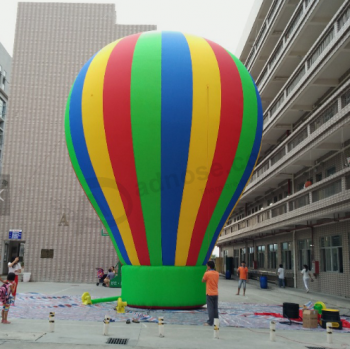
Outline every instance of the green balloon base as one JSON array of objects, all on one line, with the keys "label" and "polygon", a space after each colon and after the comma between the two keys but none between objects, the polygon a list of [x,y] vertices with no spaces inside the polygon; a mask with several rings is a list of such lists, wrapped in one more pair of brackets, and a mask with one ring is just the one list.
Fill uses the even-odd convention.
[{"label": "green balloon base", "polygon": [[134,266],[124,265],[122,268],[122,299],[128,303],[128,306],[140,308],[173,309],[194,309],[202,307],[206,302],[206,288],[205,283],[202,283],[202,278],[206,270],[206,266]]}]

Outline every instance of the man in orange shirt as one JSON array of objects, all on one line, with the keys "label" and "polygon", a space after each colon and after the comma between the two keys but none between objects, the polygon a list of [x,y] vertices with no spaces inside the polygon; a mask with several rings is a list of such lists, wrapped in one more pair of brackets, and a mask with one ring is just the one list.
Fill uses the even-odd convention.
[{"label": "man in orange shirt", "polygon": [[239,281],[237,294],[235,295],[239,295],[242,284],[243,286],[243,296],[245,296],[246,284],[248,277],[248,269],[245,265],[245,263],[243,260],[241,263],[241,268],[240,266],[237,270],[237,274],[239,277]]},{"label": "man in orange shirt", "polygon": [[203,325],[208,326],[213,326],[214,322],[214,318],[218,318],[218,289],[219,273],[215,269],[215,265],[213,261],[207,261],[207,270],[204,275],[202,281],[206,283],[206,291],[207,305],[209,320]]}]

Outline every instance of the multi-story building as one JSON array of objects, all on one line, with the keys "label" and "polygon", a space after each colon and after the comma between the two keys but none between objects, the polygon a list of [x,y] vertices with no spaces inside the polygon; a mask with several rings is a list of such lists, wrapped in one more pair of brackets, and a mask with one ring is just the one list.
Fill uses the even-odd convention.
[{"label": "multi-story building", "polygon": [[218,243],[222,256],[233,262],[232,271],[242,260],[246,261],[253,277],[264,274],[272,281],[276,278],[276,270],[281,263],[286,270],[287,286],[303,288],[303,281],[300,271],[305,263],[311,267],[317,278],[311,285],[311,290],[350,297],[350,58],[350,2],[341,0],[264,1],[261,5],[240,57],[255,80],[261,96],[264,114],[263,137],[258,164],[240,200],[222,232]]},{"label": "multi-story building", "polygon": [[[8,184],[9,200],[0,203],[7,206],[7,213],[0,216],[1,259],[0,272],[7,273],[7,261],[12,257],[19,254],[24,263],[24,270],[31,273],[32,280],[51,281],[84,282],[96,280],[96,267],[105,268],[116,263],[117,257],[111,242],[102,230],[102,225],[92,207],[85,196],[72,168],[66,147],[64,125],[65,108],[70,89],[78,73],[88,59],[104,46],[120,37],[120,31],[116,21],[116,13],[114,4],[52,3],[19,3],[18,8],[13,60],[12,78],[6,130],[5,147],[2,171]],[[123,35],[155,28],[155,26],[120,26],[124,28]]]},{"label": "multi-story building", "polygon": [[8,100],[11,72],[11,64],[12,58],[0,42],[0,176],[2,169],[2,158],[4,138],[5,127],[6,111]]}]

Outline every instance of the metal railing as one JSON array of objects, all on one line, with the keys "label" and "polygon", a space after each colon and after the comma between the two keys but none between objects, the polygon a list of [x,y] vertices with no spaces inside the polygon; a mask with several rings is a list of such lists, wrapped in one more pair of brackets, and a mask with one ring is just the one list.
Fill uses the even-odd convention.
[{"label": "metal railing", "polygon": [[258,51],[266,37],[266,35],[277,14],[277,12],[281,9],[283,5],[283,1],[279,0],[274,0],[269,9],[268,14],[265,19],[257,35],[253,45],[247,58],[244,64],[248,69],[250,69],[250,65],[255,57]]},{"label": "metal railing", "polygon": [[292,210],[298,209],[305,206],[310,204],[310,201],[309,194],[305,195],[304,195],[294,200],[289,202],[289,211],[294,211]]},{"label": "metal railing", "polygon": [[307,128],[305,127],[302,131],[297,134],[288,144],[288,152],[295,148],[297,146],[304,140],[307,138],[308,134]]},{"label": "metal railing", "polygon": [[304,13],[303,7],[301,2],[301,5],[297,10],[293,16],[292,20],[289,25],[286,29],[285,33],[285,37],[288,41],[289,40],[296,29]]},{"label": "metal railing", "polygon": [[[326,178],[321,181],[287,197],[278,202],[259,211],[251,215],[226,226],[224,229],[230,234],[231,233],[237,232],[248,227],[252,229],[257,225],[273,218],[290,213],[295,210],[308,206],[308,211],[313,209],[312,205],[342,192],[341,184],[343,179],[346,184],[346,190],[350,190],[350,180],[349,169],[348,169],[337,172],[332,176]],[[314,208],[319,208],[318,204]],[[260,227],[256,227],[257,230]]]},{"label": "metal railing", "polygon": [[338,100],[336,100],[333,104],[324,111],[322,113],[315,121],[310,124],[310,132],[312,133],[315,131],[325,123],[335,116],[338,112]]},{"label": "metal railing", "polygon": [[287,97],[291,92],[292,92],[299,83],[304,76],[305,76],[306,70],[305,66],[298,71],[298,72],[296,76],[292,79],[290,84],[288,86],[286,90]]},{"label": "metal railing", "polygon": [[272,166],[280,160],[286,155],[286,152],[285,147],[284,147],[271,158],[271,166]]},{"label": "metal railing", "polygon": [[275,103],[271,109],[270,116],[270,117],[276,113],[276,112],[280,107],[283,104],[284,100],[284,95],[283,93],[280,97]]},{"label": "metal railing", "polygon": [[319,201],[337,194],[341,192],[341,179],[338,180],[328,185],[313,192],[312,193],[312,201],[315,202]]},{"label": "metal railing", "polygon": [[[350,102],[350,90],[349,88],[350,82],[346,82],[340,90],[345,90],[345,92],[339,92],[339,90],[334,93],[324,105],[327,108],[322,110],[321,109],[315,110],[313,114],[310,117],[308,121],[300,125],[299,129],[296,129],[286,140],[280,144],[264,159],[260,162],[253,174],[249,184],[253,183],[263,173],[270,170],[275,163],[283,158],[309,136],[308,131],[308,124],[310,127],[310,135],[324,124],[334,117],[339,113],[339,103],[343,110]],[[287,152],[281,157],[285,148],[287,142]],[[269,164],[270,158],[271,160],[271,167],[265,165]],[[289,142],[288,139],[289,137],[294,137]],[[265,168],[266,170],[260,171],[261,168]],[[272,161],[273,157],[275,157],[274,161]]]},{"label": "metal railing", "polygon": [[[291,18],[280,38],[278,43],[276,45],[274,50],[268,59],[265,65],[264,69],[269,73],[273,70],[275,64],[278,60],[287,46],[291,44],[291,38],[296,31],[298,27],[302,27],[303,19],[306,18],[309,11],[309,5],[317,3],[320,0],[304,0],[305,6],[303,6],[302,0],[300,3],[291,17]],[[271,74],[265,74],[265,75],[260,74],[256,80],[256,83],[259,89],[260,90],[264,81]]]},{"label": "metal railing", "polygon": [[316,61],[321,55],[325,49],[333,39],[334,37],[334,26],[325,37],[314,52],[308,60],[307,63],[309,69]]},{"label": "metal railing", "polygon": [[[338,12],[333,18],[333,19],[324,30],[324,34],[320,36],[303,60],[300,64],[298,69],[296,69],[295,73],[290,77],[285,86],[275,98],[278,102],[282,95],[286,94],[287,98],[284,98],[284,105],[289,102],[292,94],[291,92],[295,90],[295,86],[301,83],[305,78],[309,78],[316,69],[317,68],[315,62],[319,60],[320,55],[316,61],[311,61],[311,57],[322,45],[322,57],[330,57],[329,53],[336,44],[336,43],[340,38],[345,39],[340,35],[336,37],[336,35],[339,31],[339,28],[335,34],[333,40],[324,41],[329,34],[331,30],[331,28],[335,28],[335,24],[338,20],[343,14],[344,9],[342,7]],[[264,130],[272,120],[271,116],[274,114],[273,112],[276,102],[273,101],[270,106],[266,109],[264,114],[264,118],[270,113],[269,123],[265,123]],[[343,31],[346,25],[348,31],[350,26],[350,21],[346,21],[342,29]],[[310,65],[306,72],[306,66],[305,62],[308,62],[310,59]],[[350,8],[349,2],[346,8]],[[325,46],[325,42],[328,42],[327,46]]]},{"label": "metal railing", "polygon": [[340,30],[345,24],[349,19],[350,17],[350,7],[346,8],[345,10],[338,20],[337,23],[338,30]]},{"label": "metal railing", "polygon": [[342,108],[343,108],[350,103],[350,90],[347,91],[347,92],[342,95],[341,100],[341,104]]}]

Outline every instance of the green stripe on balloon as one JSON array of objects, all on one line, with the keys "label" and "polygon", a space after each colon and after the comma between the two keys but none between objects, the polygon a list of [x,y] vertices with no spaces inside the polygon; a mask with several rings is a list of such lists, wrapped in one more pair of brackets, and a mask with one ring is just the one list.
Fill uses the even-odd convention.
[{"label": "green stripe on balloon", "polygon": [[158,33],[147,33],[140,36],[136,44],[133,57],[131,76],[131,118],[133,145],[136,170],[145,227],[148,248],[150,256],[150,265],[162,265],[161,232],[161,216],[160,212],[161,198],[161,184],[160,180],[161,164],[161,48],[161,35]]},{"label": "green stripe on balloon", "polygon": [[74,170],[78,178],[80,183],[89,199],[93,207],[106,228],[112,241],[114,247],[122,264],[126,264],[121,254],[117,245],[114,237],[105,219],[93,196],[85,179],[82,172],[77,159],[72,140],[70,128],[70,117],[69,113],[70,105],[71,95],[74,85],[74,83],[70,91],[66,107],[65,114],[65,130],[66,140],[68,151],[72,164]]},{"label": "green stripe on balloon", "polygon": [[230,54],[238,69],[241,79],[243,91],[243,116],[242,129],[236,155],[229,174],[206,231],[197,261],[197,265],[201,265],[205,259],[216,230],[221,219],[234,194],[247,166],[253,146],[256,134],[257,122],[257,104],[255,88],[250,75],[242,63],[230,53]]}]

